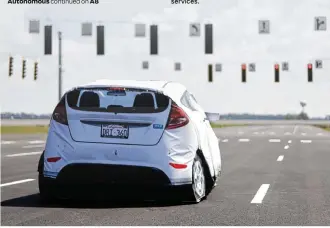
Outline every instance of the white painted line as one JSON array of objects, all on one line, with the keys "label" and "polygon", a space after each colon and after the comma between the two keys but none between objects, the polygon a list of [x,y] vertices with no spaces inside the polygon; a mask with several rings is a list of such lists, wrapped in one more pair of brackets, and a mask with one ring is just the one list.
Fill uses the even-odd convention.
[{"label": "white painted line", "polygon": [[228,142],[228,139],[224,139],[224,140],[221,141],[223,142]]},{"label": "white painted line", "polygon": [[0,187],[2,187],[18,184],[28,182],[34,181],[36,179],[26,179],[24,180],[16,181],[8,183],[2,184],[1,183]]},{"label": "white painted line", "polygon": [[253,204],[258,204],[262,203],[263,199],[265,196],[268,190],[270,185],[268,184],[262,184],[261,186],[254,197],[251,202]]},{"label": "white painted line", "polygon": [[262,135],[266,134],[264,133],[266,132],[261,132]]},{"label": "white painted line", "polygon": [[319,133],[316,135],[320,136],[323,136],[323,133]]},{"label": "white painted line", "polygon": [[283,161],[284,155],[282,155],[278,157],[277,161]]},{"label": "white painted line", "polygon": [[298,126],[296,126],[294,127],[293,136],[295,134],[298,129]]},{"label": "white painted line", "polygon": [[240,142],[249,142],[251,140],[247,139],[239,139]]},{"label": "white painted line", "polygon": [[301,143],[311,143],[313,141],[311,140],[301,140]]},{"label": "white painted line", "polygon": [[291,135],[293,133],[287,132],[285,132],[285,135]]},{"label": "white painted line", "polygon": [[238,132],[238,134],[244,134],[244,132],[240,132],[242,131]]},{"label": "white painted line", "polygon": [[291,144],[292,142],[292,140],[289,140],[288,143]]},{"label": "white painted line", "polygon": [[287,145],[283,148],[286,150],[289,149],[289,145]]},{"label": "white painted line", "polygon": [[255,135],[259,134],[259,132],[255,132],[252,134],[257,134]]},{"label": "white painted line", "polygon": [[40,144],[45,143],[45,141],[37,140],[33,141],[30,141],[27,143],[32,144]]},{"label": "white painted line", "polygon": [[271,132],[268,134],[272,135],[275,135],[275,132]]},{"label": "white painted line", "polygon": [[305,133],[301,133],[301,135],[305,136],[307,134]]},{"label": "white painted line", "polygon": [[33,155],[42,154],[41,150],[40,152],[34,152],[20,153],[14,154],[6,155],[6,157],[13,157],[26,156]]},{"label": "white painted line", "polygon": [[5,145],[14,144],[17,142],[15,141],[1,141],[1,145]]},{"label": "white painted line", "polygon": [[269,142],[281,142],[281,140],[279,139],[269,139]]},{"label": "white painted line", "polygon": [[41,148],[45,146],[43,145],[28,145],[26,146],[21,147],[23,148]]}]

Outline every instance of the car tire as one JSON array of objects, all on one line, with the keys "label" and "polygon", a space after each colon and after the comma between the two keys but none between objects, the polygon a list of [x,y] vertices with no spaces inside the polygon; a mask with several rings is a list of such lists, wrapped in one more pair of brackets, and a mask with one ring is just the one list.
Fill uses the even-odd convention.
[{"label": "car tire", "polygon": [[192,167],[192,183],[191,187],[193,200],[194,203],[198,203],[204,199],[202,198],[205,198],[207,193],[206,192],[207,190],[206,186],[206,182],[205,169],[202,161],[200,157],[196,154],[196,156],[194,159]]},{"label": "car tire", "polygon": [[38,179],[39,194],[43,202],[52,202],[54,199],[55,198],[51,192],[51,186],[48,185],[47,182],[43,176],[43,174],[39,174]]}]

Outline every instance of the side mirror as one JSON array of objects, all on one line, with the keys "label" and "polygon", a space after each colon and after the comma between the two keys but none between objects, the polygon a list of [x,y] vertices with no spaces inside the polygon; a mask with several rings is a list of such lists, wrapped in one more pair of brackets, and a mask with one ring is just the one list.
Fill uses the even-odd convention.
[{"label": "side mirror", "polygon": [[219,121],[220,119],[220,115],[219,113],[215,113],[205,112],[206,115],[208,120],[211,122]]}]

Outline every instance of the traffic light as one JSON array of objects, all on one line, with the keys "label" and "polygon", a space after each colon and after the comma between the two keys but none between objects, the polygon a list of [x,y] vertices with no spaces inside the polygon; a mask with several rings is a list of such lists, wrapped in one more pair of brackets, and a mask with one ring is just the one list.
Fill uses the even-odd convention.
[{"label": "traffic light", "polygon": [[213,81],[213,69],[211,68],[213,68],[212,64],[208,64],[208,81],[211,82]]},{"label": "traffic light", "polygon": [[158,48],[159,44],[158,39],[158,25],[150,25],[150,55],[158,55]]},{"label": "traffic light", "polygon": [[279,64],[275,64],[274,68],[275,72],[275,82],[279,82],[280,80],[279,69],[279,67],[280,69]]},{"label": "traffic light", "polygon": [[242,64],[241,69],[242,67],[241,71],[242,69],[242,82],[244,82],[245,84],[246,80],[246,64]]},{"label": "traffic light", "polygon": [[22,78],[24,79],[26,76],[26,60],[23,59],[22,64]]},{"label": "traffic light", "polygon": [[313,80],[313,66],[310,62],[307,66],[308,68],[308,82],[312,82]]},{"label": "traffic light", "polygon": [[97,55],[104,55],[105,53],[105,35],[104,26],[100,25],[99,25],[97,27]]},{"label": "traffic light", "polygon": [[13,74],[13,57],[10,56],[9,59],[9,76],[12,76]]},{"label": "traffic light", "polygon": [[52,55],[52,27],[51,25],[47,25],[45,26],[44,27],[44,54],[47,55]]},{"label": "traffic light", "polygon": [[35,62],[34,65],[34,80],[37,80],[38,68],[38,62]]}]

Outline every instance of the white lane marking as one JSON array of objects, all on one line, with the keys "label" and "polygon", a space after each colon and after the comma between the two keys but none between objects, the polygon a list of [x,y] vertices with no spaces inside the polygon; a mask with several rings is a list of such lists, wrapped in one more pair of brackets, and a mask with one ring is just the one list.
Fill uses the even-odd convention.
[{"label": "white lane marking", "polygon": [[264,133],[266,132],[261,132],[262,135],[266,134]]},{"label": "white lane marking", "polygon": [[33,140],[35,141],[30,141],[27,143],[32,144],[40,144],[45,143],[45,141],[37,140]]},{"label": "white lane marking", "polygon": [[316,135],[320,136],[323,136],[323,133],[319,133]]},{"label": "white lane marking", "polygon": [[305,136],[307,134],[305,133],[301,133],[301,135]]},{"label": "white lane marking", "polygon": [[21,147],[23,148],[41,148],[45,146],[43,145],[28,145],[26,146]]},{"label": "white lane marking", "polygon": [[278,157],[277,161],[283,161],[284,155],[282,155]]},{"label": "white lane marking", "polygon": [[241,131],[239,132],[237,133],[239,134],[243,134],[245,133]]},{"label": "white lane marking", "polygon": [[269,139],[269,142],[281,142],[281,140],[279,139]]},{"label": "white lane marking", "polygon": [[260,188],[258,190],[256,194],[252,200],[251,203],[254,204],[258,204],[262,203],[263,199],[265,196],[268,190],[270,185],[268,184],[262,184]]},{"label": "white lane marking", "polygon": [[239,139],[240,142],[249,142],[251,140],[247,139]]},{"label": "white lane marking", "polygon": [[313,141],[311,140],[301,140],[301,143],[311,143]]},{"label": "white lane marking", "polygon": [[286,150],[289,149],[289,145],[287,145],[283,148]]},{"label": "white lane marking", "polygon": [[21,153],[14,154],[6,155],[6,157],[17,157],[22,156],[35,155],[40,154],[43,152],[41,151],[37,152],[33,152]]},{"label": "white lane marking", "polygon": [[298,126],[296,126],[294,127],[293,136],[295,134],[298,129]]},{"label": "white lane marking", "polygon": [[292,140],[289,140],[288,143],[291,144],[292,142]]},{"label": "white lane marking", "polygon": [[5,145],[14,144],[17,142],[15,141],[1,141],[1,145]]},{"label": "white lane marking", "polygon": [[255,132],[252,134],[257,134],[255,135],[259,134],[259,132]]},{"label": "white lane marking", "polygon": [[224,140],[221,141],[223,142],[228,142],[228,139],[224,139]]},{"label": "white lane marking", "polygon": [[275,135],[275,132],[271,132],[268,134],[272,135]]},{"label": "white lane marking", "polygon": [[293,133],[287,132],[285,132],[285,135],[291,135]]},{"label": "white lane marking", "polygon": [[2,187],[18,184],[28,182],[34,181],[36,179],[23,179],[25,180],[16,181],[8,183],[2,184],[1,183],[0,187]]}]

